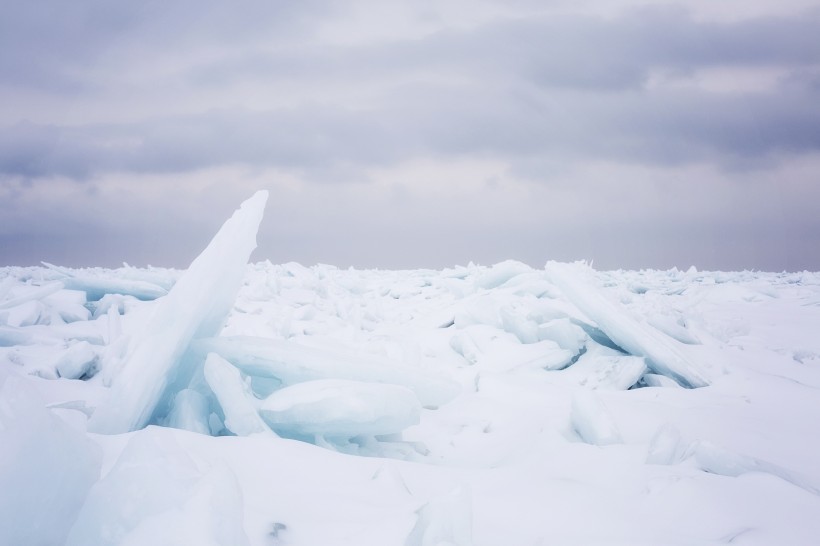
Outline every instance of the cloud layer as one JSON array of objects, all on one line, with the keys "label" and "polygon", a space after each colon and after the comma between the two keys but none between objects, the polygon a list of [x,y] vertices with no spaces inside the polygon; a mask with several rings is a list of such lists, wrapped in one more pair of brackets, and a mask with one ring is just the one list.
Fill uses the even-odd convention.
[{"label": "cloud layer", "polygon": [[[176,239],[158,231],[182,224],[212,229],[213,204],[242,199],[242,192],[262,185],[274,190],[277,218],[266,226],[269,241],[257,258],[389,267],[442,266],[472,260],[483,262],[512,257],[539,265],[547,259],[590,258],[611,267],[820,268],[810,249],[820,241],[820,228],[805,204],[820,197],[815,184],[820,148],[820,11],[787,5],[729,17],[700,12],[684,3],[652,8],[628,5],[599,11],[594,4],[492,3],[351,3],[344,11],[333,2],[245,2],[228,8],[220,3],[150,2],[128,6],[94,1],[44,7],[13,6],[0,28],[0,190],[6,214],[0,225],[4,263],[51,261],[112,264],[123,260],[181,265],[197,238],[181,229]],[[114,217],[88,213],[102,207],[129,211]],[[92,250],[98,238],[97,252],[71,248],[80,239]],[[51,244],[46,234],[59,231],[62,243]]]}]

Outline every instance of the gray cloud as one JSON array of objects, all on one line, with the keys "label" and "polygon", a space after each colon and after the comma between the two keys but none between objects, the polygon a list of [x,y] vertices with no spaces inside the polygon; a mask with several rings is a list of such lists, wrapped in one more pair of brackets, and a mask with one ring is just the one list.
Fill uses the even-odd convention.
[{"label": "gray cloud", "polygon": [[[0,23],[0,100],[19,101],[19,110],[6,107],[0,130],[1,260],[51,260],[71,264],[127,261],[184,264],[191,256],[179,248],[197,248],[230,210],[215,207],[241,199],[248,188],[214,190],[216,172],[272,171],[292,176],[299,191],[277,191],[261,254],[309,262],[404,267],[517,257],[537,266],[547,259],[595,258],[602,267],[697,264],[702,267],[820,267],[809,259],[820,237],[820,226],[802,208],[818,196],[806,173],[820,146],[820,12],[720,22],[694,18],[684,9],[632,9],[614,17],[539,14],[491,19],[475,27],[442,23],[433,32],[332,43],[321,31],[345,15],[335,3],[249,1],[231,5],[187,1],[120,4],[85,0],[8,6]],[[428,187],[452,184],[446,173],[413,182],[395,182],[405,165],[426,161],[432,164],[467,162],[499,164],[492,185],[476,181],[461,191],[435,195]],[[163,221],[143,211],[154,208],[147,197],[130,200],[129,192],[96,192],[133,179],[133,194],[172,200],[188,195],[161,189],[173,176],[209,180],[190,184],[191,193],[215,192],[181,212],[168,204]],[[726,79],[743,70],[775,73],[766,85],[717,90],[698,84],[701,73],[712,71]],[[75,194],[60,185],[66,199],[50,197],[52,180],[84,181]],[[768,205],[783,193],[780,176],[787,194],[774,215]],[[586,165],[610,166],[581,179]],[[629,178],[646,171],[640,182],[631,187]],[[379,194],[381,181],[396,195]],[[371,180],[380,169],[388,181]],[[121,206],[123,214],[99,214]],[[512,188],[523,179],[533,187]]]},{"label": "gray cloud", "polygon": [[487,154],[509,160],[514,165],[533,157],[592,158],[654,164],[673,164],[708,160],[731,167],[741,160],[760,159],[773,154],[798,154],[820,150],[820,111],[806,106],[820,101],[820,93],[793,88],[770,93],[724,94],[675,90],[648,95],[639,90],[614,94],[594,95],[573,94],[545,95],[537,91],[422,85],[397,90],[389,103],[363,113],[338,107],[304,107],[274,111],[225,110],[131,124],[78,126],[74,127],[20,123],[0,130],[0,173],[30,178],[55,175],[84,179],[107,172],[179,172],[231,164],[279,167],[305,171],[324,169],[331,175],[333,168],[352,164],[364,168],[431,154]]},{"label": "gray cloud", "polygon": [[286,39],[306,30],[311,24],[318,9],[330,14],[333,4],[318,1],[292,2],[281,0],[246,0],[230,4],[209,0],[202,1],[188,0],[129,2],[107,2],[103,0],[80,0],[68,3],[57,0],[4,3],[3,16],[0,20],[0,69],[5,85],[40,88],[60,93],[92,92],[97,84],[94,80],[93,67],[114,61],[113,70],[127,70],[128,66],[116,62],[136,57],[159,60],[182,51],[227,44],[238,47],[262,36],[267,40]]}]

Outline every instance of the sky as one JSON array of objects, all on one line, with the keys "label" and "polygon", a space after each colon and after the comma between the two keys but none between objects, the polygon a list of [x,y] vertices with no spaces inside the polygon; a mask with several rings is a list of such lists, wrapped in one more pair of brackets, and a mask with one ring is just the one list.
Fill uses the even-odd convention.
[{"label": "sky", "polygon": [[591,260],[597,269],[682,268],[737,270],[820,270],[820,3],[816,0],[637,1],[633,0],[350,0],[243,0],[232,3],[196,0],[0,2],[0,265],[35,265],[43,261],[72,267],[121,265],[186,267],[241,202],[260,188],[272,193],[252,260],[365,268],[433,268],[516,259],[540,268],[549,260]]}]

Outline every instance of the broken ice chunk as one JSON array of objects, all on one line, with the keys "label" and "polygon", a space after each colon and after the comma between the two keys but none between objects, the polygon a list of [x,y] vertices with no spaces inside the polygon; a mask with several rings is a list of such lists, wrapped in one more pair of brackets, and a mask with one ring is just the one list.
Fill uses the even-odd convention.
[{"label": "broken ice chunk", "polygon": [[658,374],[646,373],[641,379],[642,386],[651,387],[681,388],[679,384],[672,379]]},{"label": "broken ice chunk", "polygon": [[255,398],[241,376],[240,371],[218,355],[211,353],[207,358],[204,367],[205,379],[217,398],[225,416],[224,424],[227,429],[239,436],[244,436],[271,431],[259,415],[254,403]]},{"label": "broken ice chunk", "polygon": [[583,329],[577,325],[571,322],[569,318],[557,318],[545,323],[538,325],[538,339],[542,341],[549,340],[556,342],[560,348],[567,350],[576,355],[580,353],[586,341],[589,337]]},{"label": "broken ice chunk", "polygon": [[573,394],[571,406],[571,421],[572,427],[578,434],[584,442],[596,445],[608,445],[622,442],[620,434],[609,411],[594,391],[578,390]]},{"label": "broken ice chunk", "polygon": [[305,382],[276,391],[262,403],[260,413],[271,428],[285,435],[304,436],[318,435],[333,438],[350,438],[361,435],[386,435],[400,432],[408,427],[419,423],[421,406],[412,391],[402,386],[330,379]]},{"label": "broken ice chunk", "polygon": [[[34,287],[26,286],[26,290],[22,294],[4,301],[0,302],[0,310],[9,309],[28,302],[40,300],[60,291],[64,288],[64,284],[60,282],[52,282],[44,285]],[[10,282],[7,287],[13,286],[14,282]]]},{"label": "broken ice chunk", "polygon": [[502,329],[516,336],[522,344],[527,344],[535,343],[539,341],[538,330],[538,325],[533,321],[516,313],[511,307],[502,307],[499,312],[502,322]]},{"label": "broken ice chunk", "polygon": [[80,341],[70,346],[67,350],[56,363],[55,367],[59,377],[70,379],[78,379],[92,376],[96,371],[96,367],[99,357],[96,348],[86,341]]},{"label": "broken ice chunk", "polygon": [[310,380],[332,378],[400,385],[410,388],[425,407],[442,405],[453,399],[461,389],[454,381],[437,374],[403,365],[399,363],[364,355],[350,354],[300,345],[294,342],[241,336],[197,340],[192,347],[200,354],[217,353],[250,376],[278,378],[285,386]]},{"label": "broken ice chunk", "polygon": [[644,358],[640,357],[620,355],[616,356],[586,353],[573,365],[561,372],[562,376],[570,379],[580,385],[590,389],[613,390],[627,390],[639,381],[647,369]]},{"label": "broken ice chunk", "polygon": [[547,275],[577,307],[598,325],[605,334],[621,347],[632,354],[646,357],[648,366],[657,373],[671,377],[685,386],[701,387],[709,384],[706,373],[700,366],[686,356],[676,341],[666,336],[654,328],[640,323],[629,316],[597,290],[592,282],[582,280],[591,276],[593,270],[584,264],[564,264],[549,262],[546,267]]},{"label": "broken ice chunk", "polygon": [[160,402],[169,405],[174,393],[165,391],[172,382],[184,388],[195,370],[191,368],[196,359],[183,358],[192,339],[216,335],[220,331],[241,287],[248,259],[256,244],[256,236],[267,198],[267,192],[261,190],[244,203],[222,227],[205,250],[195,259],[167,296],[160,301],[151,320],[123,362],[121,371],[114,381],[108,402],[98,407],[89,423],[89,430],[101,433],[120,433],[138,429],[148,424]]},{"label": "broken ice chunk", "polygon": [[41,323],[46,324],[48,320],[40,321],[43,314],[43,306],[37,301],[28,301],[4,311],[0,317],[0,321],[11,327],[16,328],[30,326]]},{"label": "broken ice chunk", "polygon": [[519,274],[528,273],[533,271],[531,267],[523,263],[512,260],[508,260],[494,265],[486,269],[476,278],[475,282],[476,286],[486,289],[492,289],[500,286]]},{"label": "broken ice chunk", "polygon": [[210,435],[209,418],[209,407],[208,400],[200,393],[192,389],[184,389],[175,394],[170,412],[166,420],[166,425],[170,427],[194,432],[206,435]]}]

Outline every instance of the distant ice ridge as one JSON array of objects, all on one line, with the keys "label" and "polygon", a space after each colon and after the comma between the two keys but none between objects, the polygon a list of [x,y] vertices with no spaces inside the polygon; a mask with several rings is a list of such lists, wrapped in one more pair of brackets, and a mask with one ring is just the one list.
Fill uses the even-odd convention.
[{"label": "distant ice ridge", "polygon": [[161,300],[153,316],[127,356],[111,390],[109,402],[97,408],[89,423],[89,430],[102,433],[121,433],[141,428],[148,424],[158,406],[169,406],[175,392],[167,392],[172,384],[178,386],[177,390],[185,388],[196,371],[192,360],[183,358],[191,341],[196,338],[210,337],[219,333],[240,289],[249,257],[256,245],[256,236],[268,196],[267,191],[259,191],[242,205],[222,227],[205,250],[199,255],[165,298]]}]

